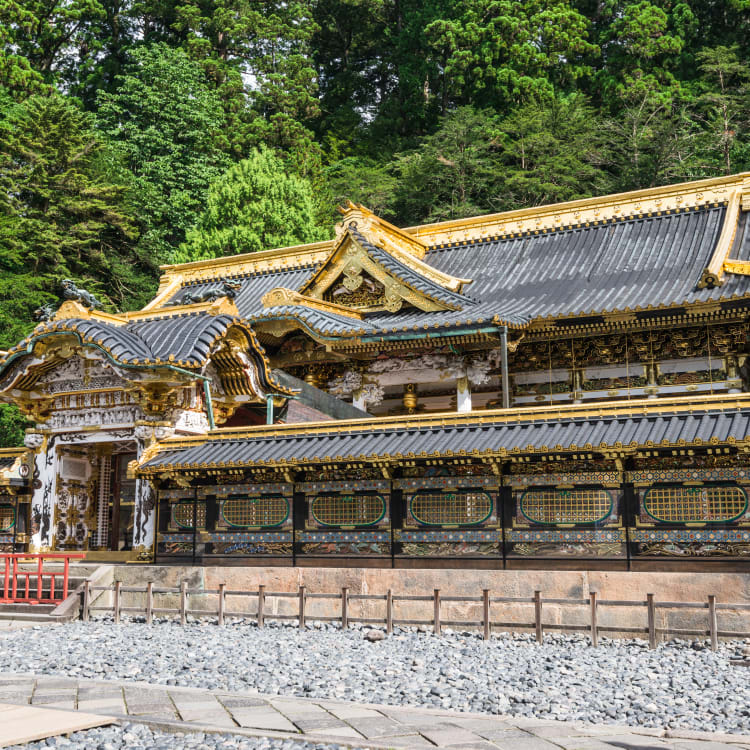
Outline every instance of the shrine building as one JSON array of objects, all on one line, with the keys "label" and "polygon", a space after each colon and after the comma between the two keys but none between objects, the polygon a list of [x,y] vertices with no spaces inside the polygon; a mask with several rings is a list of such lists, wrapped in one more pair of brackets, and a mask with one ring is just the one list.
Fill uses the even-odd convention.
[{"label": "shrine building", "polygon": [[94,560],[216,565],[692,570],[750,570],[750,375],[748,314],[750,301],[750,173],[409,228],[396,228],[360,205],[348,204],[332,241],[164,267],[157,296],[141,311],[114,314],[101,311],[90,294],[68,281],[60,308],[39,311],[42,319],[30,335],[0,357],[0,401],[17,404],[32,422],[21,449],[0,451],[0,551],[84,550]]}]

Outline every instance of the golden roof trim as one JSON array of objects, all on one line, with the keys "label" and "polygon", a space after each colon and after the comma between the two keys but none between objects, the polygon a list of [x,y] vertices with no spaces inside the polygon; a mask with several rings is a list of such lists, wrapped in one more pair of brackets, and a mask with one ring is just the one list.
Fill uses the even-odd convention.
[{"label": "golden roof trim", "polygon": [[265,308],[286,305],[297,305],[357,320],[362,320],[362,314],[350,308],[320,299],[310,297],[293,290],[282,287],[277,287],[264,294],[261,300]]},{"label": "golden roof trim", "polygon": [[725,265],[734,243],[743,195],[743,186],[733,190],[730,196],[720,235],[708,265],[704,270],[697,285],[699,289],[716,287],[722,285],[726,269]]},{"label": "golden roof trim", "polygon": [[592,225],[615,219],[637,216],[646,216],[726,202],[734,189],[740,189],[750,178],[750,172],[740,174],[638,190],[498,213],[408,228],[404,230],[433,245],[501,236],[508,236],[552,230],[568,226]]},{"label": "golden roof trim", "polygon": [[[430,246],[557,229],[567,226],[594,224],[619,218],[668,212],[727,201],[730,193],[750,182],[750,172],[589,198],[404,228],[393,228],[402,236],[426,246]],[[179,275],[179,285],[223,277],[292,269],[323,263],[337,243],[330,240],[220,258],[160,266],[164,273],[156,299],[147,306],[150,310],[170,296],[166,291]],[[750,207],[747,195],[742,201],[742,209]],[[390,225],[379,218],[383,226]]]},{"label": "golden roof trim", "polygon": [[240,428],[218,428],[205,435],[165,439],[161,444],[162,450],[173,450],[176,442],[185,447],[211,439],[218,440],[234,440],[246,438],[275,438],[293,435],[300,437],[326,433],[346,433],[393,429],[447,428],[461,426],[491,426],[497,424],[517,423],[538,420],[551,421],[629,416],[646,416],[663,413],[685,413],[704,412],[711,409],[750,409],[750,394],[722,394],[716,395],[623,400],[590,404],[576,404],[518,407],[477,411],[465,413],[447,412],[432,414],[392,416],[318,422],[252,426]]},{"label": "golden roof trim", "polygon": [[412,234],[380,217],[363,205],[349,201],[347,207],[340,207],[339,210],[343,215],[342,221],[336,225],[337,237],[345,231],[347,226],[353,221],[358,222],[355,226],[359,231],[379,228],[391,235],[399,238],[409,250],[398,247],[398,252],[405,252],[410,259],[416,258],[421,260],[429,249],[426,244]]},{"label": "golden roof trim", "polygon": [[729,260],[724,261],[723,266],[725,272],[740,275],[746,276],[750,275],[750,261],[746,261],[729,259]]}]

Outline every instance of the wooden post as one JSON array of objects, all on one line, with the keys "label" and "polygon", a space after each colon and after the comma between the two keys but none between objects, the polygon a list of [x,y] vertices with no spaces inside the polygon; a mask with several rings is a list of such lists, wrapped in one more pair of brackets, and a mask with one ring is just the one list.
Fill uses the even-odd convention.
[{"label": "wooden post", "polygon": [[187,616],[187,581],[183,580],[180,585],[180,621],[181,625],[185,625]]},{"label": "wooden post", "polygon": [[591,616],[590,631],[592,646],[597,648],[598,644],[597,612],[597,593],[592,591],[590,594],[590,608]]},{"label": "wooden post", "polygon": [[224,626],[225,608],[225,593],[226,583],[220,583],[219,586],[218,614],[218,626]]},{"label": "wooden post", "polygon": [[542,607],[542,600],[541,591],[537,590],[534,593],[535,621],[536,640],[539,644],[543,643]]},{"label": "wooden post", "polygon": [[434,589],[434,634],[438,636],[441,635],[440,608],[440,589]]},{"label": "wooden post", "polygon": [[114,620],[115,624],[119,624],[120,620],[120,595],[121,581],[115,581],[114,588]]},{"label": "wooden post", "polygon": [[341,615],[342,625],[342,629],[348,629],[348,587],[342,587],[342,606]]},{"label": "wooden post", "polygon": [[153,582],[147,582],[146,597],[146,624],[151,625],[153,621]]},{"label": "wooden post", "polygon": [[305,586],[301,585],[299,588],[299,628],[304,630],[305,626]]},{"label": "wooden post", "polygon": [[655,609],[654,594],[647,594],[648,627],[649,649],[656,649]]},{"label": "wooden post", "polygon": [[715,652],[718,648],[718,627],[716,607],[716,595],[708,595],[709,619],[709,625],[711,645],[711,650]]},{"label": "wooden post", "polygon": [[386,603],[386,628],[388,634],[392,634],[393,630],[393,608],[392,591],[390,588],[387,590]]},{"label": "wooden post", "polygon": [[265,585],[260,584],[258,588],[258,601],[257,620],[257,624],[259,628],[264,628],[264,618],[265,596]]},{"label": "wooden post", "polygon": [[483,589],[483,636],[484,640],[489,640],[491,627],[490,622],[490,598],[488,589]]},{"label": "wooden post", "polygon": [[88,622],[89,620],[90,594],[90,580],[86,579],[84,583],[83,607],[82,616],[83,621]]}]

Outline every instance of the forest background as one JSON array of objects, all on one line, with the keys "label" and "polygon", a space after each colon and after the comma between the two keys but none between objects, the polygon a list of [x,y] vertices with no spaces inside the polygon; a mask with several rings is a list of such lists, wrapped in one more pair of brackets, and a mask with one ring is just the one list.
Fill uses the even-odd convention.
[{"label": "forest background", "polygon": [[[32,311],[59,298],[59,281],[69,277],[98,295],[110,310],[140,308],[155,292],[161,264],[255,251],[332,237],[337,206],[349,198],[404,226],[750,170],[750,0],[87,0],[0,0],[0,349],[18,342],[33,326]],[[24,424],[19,414],[4,406],[0,410],[0,444],[17,444]]]}]

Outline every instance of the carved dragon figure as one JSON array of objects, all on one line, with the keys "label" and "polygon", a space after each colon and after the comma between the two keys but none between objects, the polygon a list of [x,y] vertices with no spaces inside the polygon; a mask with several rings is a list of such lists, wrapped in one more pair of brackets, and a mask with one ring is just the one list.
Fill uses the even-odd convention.
[{"label": "carved dragon figure", "polygon": [[35,321],[42,322],[46,322],[52,320],[56,311],[54,305],[49,303],[35,310],[32,317]]},{"label": "carved dragon figure", "polygon": [[240,281],[221,280],[219,288],[214,287],[197,292],[187,292],[178,300],[173,303],[179,305],[187,305],[208,302],[214,302],[223,297],[231,299],[235,299],[242,286]]},{"label": "carved dragon figure", "polygon": [[75,283],[69,279],[65,279],[62,283],[64,297],[69,300],[73,300],[78,302],[85,307],[90,309],[103,307],[101,302],[91,293],[84,289],[77,287]]}]

